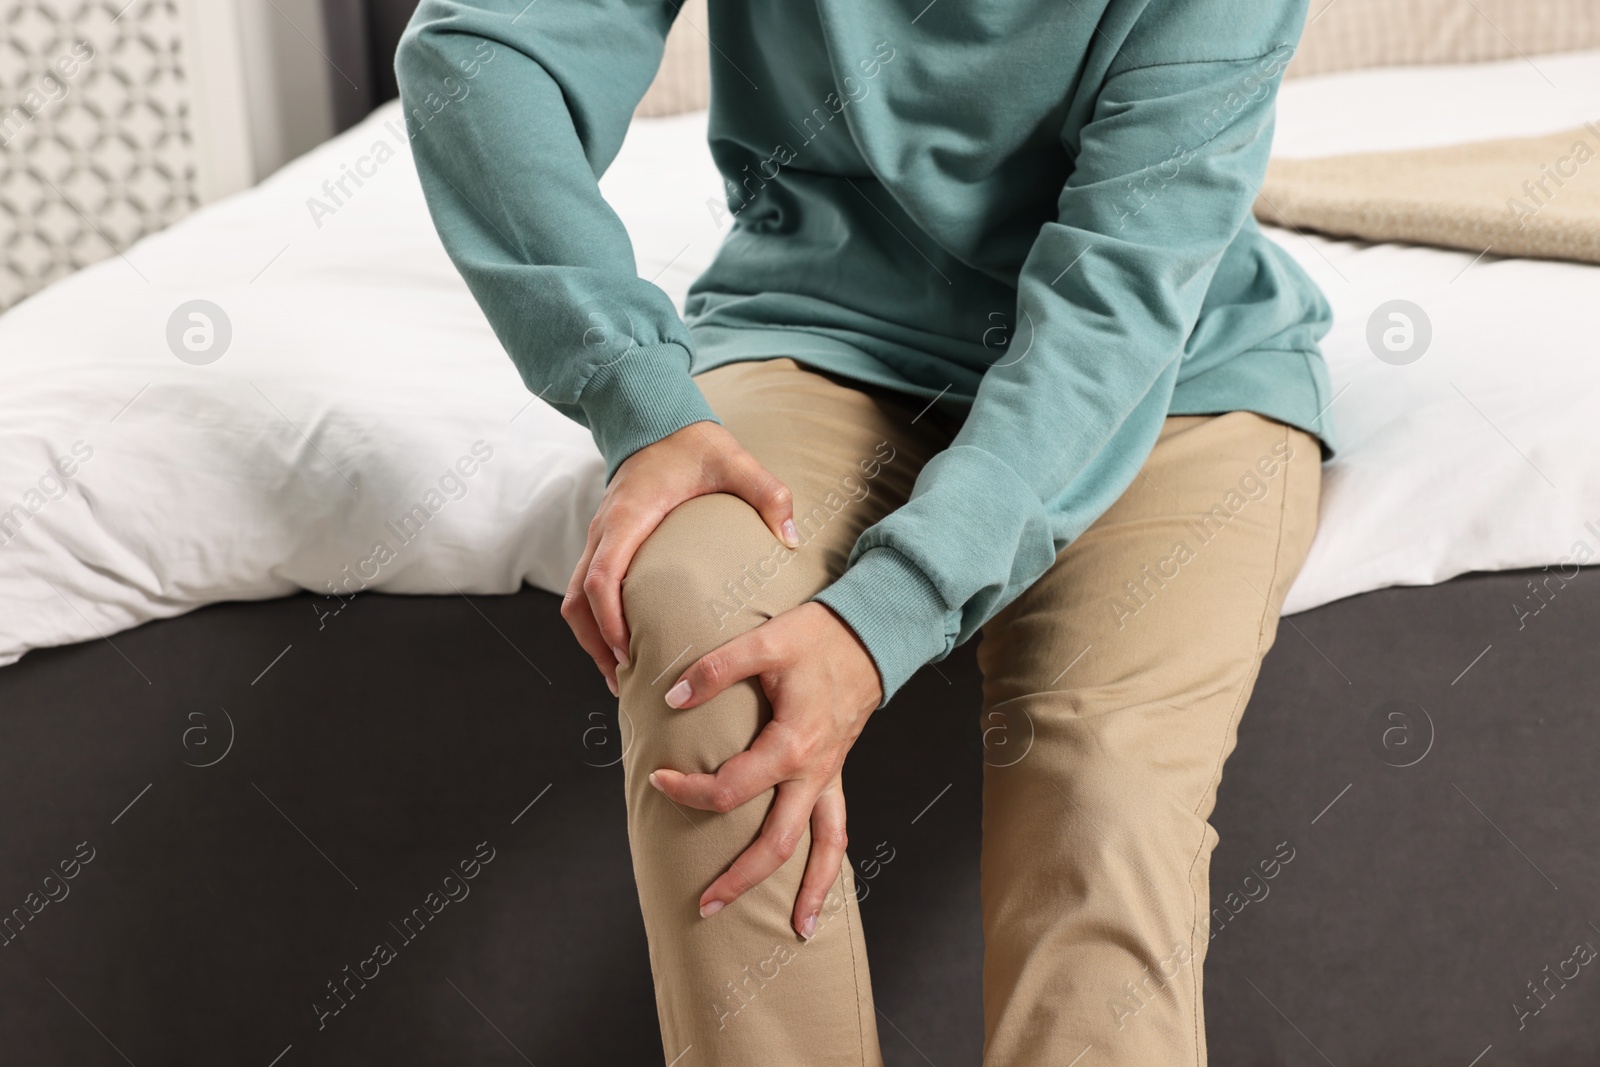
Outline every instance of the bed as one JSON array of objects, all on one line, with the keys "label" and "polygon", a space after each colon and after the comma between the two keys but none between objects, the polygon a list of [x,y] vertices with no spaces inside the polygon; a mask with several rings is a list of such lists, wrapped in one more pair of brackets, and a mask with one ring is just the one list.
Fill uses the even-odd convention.
[{"label": "bed", "polygon": [[[43,292],[0,319],[0,662],[1,907],[0,1050],[27,1063],[641,1062],[661,1055],[623,828],[614,705],[556,613],[600,487],[601,461],[585,433],[528,396],[436,243],[391,103],[265,182]],[[1600,744],[1592,638],[1600,613],[1600,478],[1591,436],[1600,394],[1592,327],[1600,267],[1273,231],[1328,292],[1337,320],[1326,343],[1345,448],[1327,470],[1323,525],[1249,709],[1220,794],[1206,999],[1214,1063],[1440,1065],[1591,1063],[1600,1044],[1599,982],[1583,964],[1600,944]],[[869,730],[849,767],[854,836],[894,855],[861,881],[888,1062],[976,1063],[980,1054],[977,675],[970,647],[918,676],[890,708],[932,724],[912,759]],[[1276,152],[1289,159],[1578,126],[1600,87],[1600,51],[1483,64],[1330,73],[1285,84]],[[640,272],[679,298],[721,239],[703,112],[640,119],[603,185],[633,234]],[[1400,297],[1426,309],[1433,351],[1403,366],[1376,359],[1365,334],[1373,310]],[[345,26],[370,56],[393,18]],[[424,924],[405,919],[436,888],[450,901]],[[384,939],[399,947],[375,976],[363,966]]]}]

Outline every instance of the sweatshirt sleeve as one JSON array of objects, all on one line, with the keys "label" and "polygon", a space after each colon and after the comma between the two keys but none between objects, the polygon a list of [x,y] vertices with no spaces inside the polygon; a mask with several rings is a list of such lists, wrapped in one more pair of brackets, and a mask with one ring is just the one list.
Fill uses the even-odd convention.
[{"label": "sweatshirt sleeve", "polygon": [[598,179],[618,153],[634,110],[660,65],[665,37],[678,8],[671,0],[544,0],[422,0],[403,37],[395,63],[413,155],[431,213],[445,247],[531,392],[590,429],[607,464],[607,480],[631,453],[693,422],[717,420],[690,375],[691,340],[669,296],[639,276],[625,226],[599,193]]},{"label": "sweatshirt sleeve", "polygon": [[817,595],[855,630],[880,670],[885,702],[922,664],[941,659],[1046,572],[1060,550],[1084,532],[1132,482],[1156,441],[1173,397],[1180,361],[1219,261],[1247,219],[1269,157],[1277,85],[1304,17],[1304,4],[1268,5],[1290,14],[1257,21],[1237,59],[1185,57],[1180,20],[1157,32],[1165,39],[1145,48],[1131,36],[1106,79],[1076,144],[1065,143],[1075,167],[1058,199],[1056,219],[1043,226],[1020,274],[1014,334],[1005,356],[986,370],[968,418],[951,445],[923,467],[907,503],[863,533],[841,578]]}]

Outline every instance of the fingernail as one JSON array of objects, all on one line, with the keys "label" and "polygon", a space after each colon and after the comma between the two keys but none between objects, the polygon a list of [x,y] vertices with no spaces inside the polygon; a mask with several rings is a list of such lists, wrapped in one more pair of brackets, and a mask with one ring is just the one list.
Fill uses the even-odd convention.
[{"label": "fingernail", "polygon": [[616,646],[612,646],[611,649],[617,662],[620,666],[627,667],[629,662],[626,652]]},{"label": "fingernail", "polygon": [[700,914],[702,918],[709,918],[714,915],[724,907],[724,903],[719,900],[712,900],[700,908]]},{"label": "fingernail", "polygon": [[813,912],[802,924],[800,932],[804,939],[809,940],[814,936],[817,920],[817,913]]},{"label": "fingernail", "polygon": [[662,788],[659,781],[657,772],[652,772],[647,779],[650,785],[660,791]]},{"label": "fingernail", "polygon": [[781,528],[783,539],[790,548],[798,547],[799,543],[799,539],[796,525],[792,519],[788,519],[782,523]]},{"label": "fingernail", "polygon": [[605,679],[611,694],[615,697],[619,696],[619,690],[616,682],[610,675],[606,675]]},{"label": "fingernail", "polygon": [[680,708],[691,698],[691,685],[685,680],[681,680],[665,694],[665,701],[670,707]]}]

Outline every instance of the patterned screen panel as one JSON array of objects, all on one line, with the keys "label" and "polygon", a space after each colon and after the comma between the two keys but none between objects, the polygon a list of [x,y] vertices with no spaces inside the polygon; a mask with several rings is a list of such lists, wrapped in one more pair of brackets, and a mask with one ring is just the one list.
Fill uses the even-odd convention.
[{"label": "patterned screen panel", "polygon": [[185,75],[182,18],[175,0],[0,0],[0,311],[78,268],[121,252],[139,238],[167,226],[197,206],[196,152],[190,106],[192,87]]}]

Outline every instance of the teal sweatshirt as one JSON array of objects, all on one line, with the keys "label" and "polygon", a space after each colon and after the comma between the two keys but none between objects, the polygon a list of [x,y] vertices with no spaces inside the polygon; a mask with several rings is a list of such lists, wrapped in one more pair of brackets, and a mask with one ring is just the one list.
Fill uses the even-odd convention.
[{"label": "teal sweatshirt", "polygon": [[1330,327],[1330,306],[1312,281],[1254,223],[1250,210],[1268,161],[1277,86],[1303,26],[1307,0],[711,0],[707,32],[712,54],[711,144],[732,225],[713,264],[691,289],[684,317],[662,290],[638,276],[626,230],[597,189],[658,66],[678,5],[668,0],[423,0],[401,44],[396,63],[416,164],[441,238],[530,390],[591,430],[611,473],[631,453],[696,420],[717,421],[690,375],[727,362],[782,357],[919,396],[965,417],[955,441],[922,469],[909,501],[861,535],[842,577],[817,595],[853,628],[878,666],[885,703],[922,664],[942,658],[1026,588],[1131,484],[1168,415],[1251,410],[1309,431],[1334,448],[1324,414],[1333,397],[1317,343]]}]

